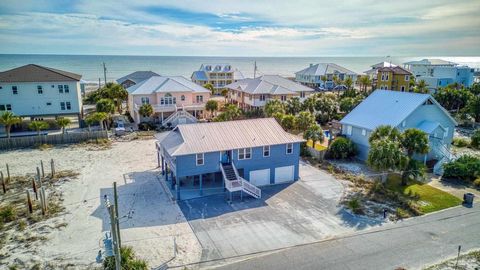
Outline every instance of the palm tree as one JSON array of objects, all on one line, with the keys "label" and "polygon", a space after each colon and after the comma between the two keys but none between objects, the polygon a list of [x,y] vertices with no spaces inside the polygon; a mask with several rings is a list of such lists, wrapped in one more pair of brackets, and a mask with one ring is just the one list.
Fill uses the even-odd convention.
[{"label": "palm tree", "polygon": [[296,122],[297,123],[297,127],[302,131],[306,131],[311,125],[316,124],[314,116],[309,112],[307,111],[303,111],[298,114]]},{"label": "palm tree", "polygon": [[229,92],[228,89],[222,89],[221,94],[225,99],[225,103],[227,103],[227,97]]},{"label": "palm tree", "polygon": [[115,102],[114,103],[117,108],[118,113],[122,114],[122,105],[123,101],[126,101],[128,97],[128,93],[120,84],[112,83],[107,83],[105,92],[106,91],[108,98]]},{"label": "palm tree", "polygon": [[372,84],[372,82],[369,76],[367,75],[363,76],[361,76],[359,80],[360,82],[361,88],[363,88],[363,92],[366,93],[367,91],[367,87]]},{"label": "palm tree", "polygon": [[205,108],[206,110],[211,112],[212,117],[214,113],[217,109],[218,111],[218,102],[215,100],[210,100],[206,103]]},{"label": "palm tree", "polygon": [[213,96],[215,94],[215,90],[214,86],[210,83],[207,83],[202,86],[210,91]]},{"label": "palm tree", "polygon": [[23,122],[21,118],[14,115],[15,114],[9,111],[6,111],[0,115],[0,124],[4,125],[7,134],[7,138],[10,138],[10,134],[11,128],[13,125]]},{"label": "palm tree", "polygon": [[88,116],[84,118],[84,121],[88,128],[88,131],[91,132],[91,125],[96,121],[94,117],[92,116],[94,115],[88,115]]},{"label": "palm tree", "polygon": [[57,119],[56,122],[62,129],[62,133],[65,134],[66,130],[66,128],[71,122],[71,120],[69,118],[61,117]]},{"label": "palm tree", "polygon": [[353,79],[351,77],[347,77],[344,81],[344,83],[347,88],[347,90],[350,90],[352,87],[353,83]]},{"label": "palm tree", "polygon": [[302,104],[299,97],[293,97],[289,99],[288,99],[285,104],[286,110],[287,113],[290,114],[295,115],[301,111],[302,109]]},{"label": "palm tree", "polygon": [[400,141],[401,137],[401,134],[399,130],[391,126],[387,125],[381,125],[376,128],[371,134],[369,138],[369,143],[372,144],[376,142],[377,141],[383,140]]},{"label": "palm tree", "polygon": [[242,115],[242,111],[236,106],[233,104],[229,104],[225,106],[225,110],[224,113],[227,120],[234,120],[238,118]]},{"label": "palm tree", "polygon": [[43,121],[33,121],[28,124],[29,129],[34,130],[36,131],[38,136],[40,136],[40,131],[49,128],[49,124],[47,122]]},{"label": "palm tree", "polygon": [[317,97],[317,95],[313,94],[315,95],[310,95],[303,103],[303,109],[309,111],[311,113],[313,113],[315,110],[316,103]]},{"label": "palm tree", "polygon": [[326,84],[328,77],[325,75],[323,75],[320,77],[323,83],[323,88],[326,89],[327,88]]},{"label": "palm tree", "polygon": [[143,116],[144,117],[150,117],[154,112],[153,108],[151,104],[143,104],[139,109],[139,114]]},{"label": "palm tree", "polygon": [[278,99],[275,99],[267,101],[264,108],[265,114],[268,117],[272,117],[274,114],[279,113],[284,114],[285,112],[284,104],[279,100]]},{"label": "palm tree", "polygon": [[104,99],[100,99],[96,104],[96,111],[99,112],[104,112],[110,114],[114,112],[115,110],[115,105],[111,99],[103,98]]},{"label": "palm tree", "polygon": [[313,147],[314,145],[315,147],[315,143],[318,142],[322,143],[324,140],[324,133],[322,129],[319,125],[315,124],[314,124],[309,127],[308,127],[306,131],[304,132],[303,137],[306,140],[312,140]]},{"label": "palm tree", "polygon": [[375,169],[375,170],[384,172],[382,175],[382,181],[385,182],[386,180],[386,172],[389,170],[394,170],[403,168],[406,161],[406,158],[402,150],[398,141],[394,141],[386,139],[383,139],[370,144],[370,149],[368,155],[367,164]]},{"label": "palm tree", "polygon": [[418,162],[412,158],[414,154],[426,154],[430,151],[429,146],[428,134],[418,129],[411,128],[404,131],[401,138],[401,144],[405,151],[409,159],[408,163],[402,174],[402,185],[406,185],[409,176],[418,176],[422,174],[421,168],[419,168]]},{"label": "palm tree", "polygon": [[294,115],[288,114],[283,117],[281,123],[282,127],[286,130],[292,130],[296,128],[296,119]]},{"label": "palm tree", "polygon": [[416,85],[415,90],[414,88],[414,92],[419,93],[429,93],[428,85],[425,80],[420,80]]}]

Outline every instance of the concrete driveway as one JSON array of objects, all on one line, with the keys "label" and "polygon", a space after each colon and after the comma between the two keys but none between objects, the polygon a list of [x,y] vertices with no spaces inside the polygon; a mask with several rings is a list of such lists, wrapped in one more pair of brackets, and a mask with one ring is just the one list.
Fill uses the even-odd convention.
[{"label": "concrete driveway", "polygon": [[262,199],[255,199],[245,194],[242,202],[239,197],[235,197],[232,205],[226,202],[224,195],[211,196],[179,202],[183,213],[193,229],[203,248],[202,261],[219,260],[313,242],[341,234],[354,231],[378,224],[378,222],[369,220],[358,220],[339,208],[338,202],[343,190],[342,185],[330,175],[302,162],[300,166],[300,180],[294,183],[271,186],[262,188]]}]

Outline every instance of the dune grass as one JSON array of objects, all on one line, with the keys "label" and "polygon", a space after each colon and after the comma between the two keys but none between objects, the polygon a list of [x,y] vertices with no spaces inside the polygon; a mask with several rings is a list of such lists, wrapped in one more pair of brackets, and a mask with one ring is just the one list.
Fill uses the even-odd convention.
[{"label": "dune grass", "polygon": [[416,181],[409,181],[408,185],[404,186],[401,185],[401,177],[398,175],[392,175],[387,179],[386,187],[391,190],[398,192],[404,195],[412,198],[412,202],[419,211],[425,214],[460,205],[462,202],[462,200],[448,193],[426,184]]}]

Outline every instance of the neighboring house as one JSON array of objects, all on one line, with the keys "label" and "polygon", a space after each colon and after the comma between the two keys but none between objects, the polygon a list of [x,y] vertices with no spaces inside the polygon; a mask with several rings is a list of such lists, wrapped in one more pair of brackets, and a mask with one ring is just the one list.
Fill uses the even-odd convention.
[{"label": "neighboring house", "polygon": [[196,196],[219,192],[223,192],[225,187],[230,193],[238,191],[244,192],[257,198],[261,196],[260,186],[297,181],[299,177],[299,167],[300,145],[304,140],[283,130],[274,118],[255,119],[221,122],[201,123],[186,125],[179,125],[172,131],[165,135],[159,134],[157,146],[159,164],[162,168],[162,173],[166,175],[166,179],[177,192],[177,199],[183,189],[182,197],[192,191]]},{"label": "neighboring house", "polygon": [[392,91],[376,90],[339,122],[342,124],[342,134],[352,140],[357,146],[359,159],[366,160],[368,156],[369,146],[368,140],[373,130],[381,125],[389,125],[397,128],[401,131],[410,128],[416,128],[425,132],[429,135],[430,145],[430,153],[417,159],[425,161],[433,160],[436,164],[434,169],[436,173],[441,173],[442,164],[451,159],[450,148],[453,137],[454,129],[457,123],[450,115],[431,95],[405,92],[396,92]]},{"label": "neighboring house", "polygon": [[444,87],[450,84],[456,83],[464,85],[466,87],[470,87],[474,82],[474,76],[475,70],[467,66],[461,66],[456,63],[442,60],[440,59],[424,59],[419,61],[413,61],[404,63],[404,67],[410,70],[415,76],[417,81],[423,80],[427,83],[429,88],[432,92],[436,91],[440,87]]},{"label": "neighboring house", "polygon": [[396,65],[395,67],[383,67],[377,69],[377,78],[376,85],[378,89],[384,90],[405,91],[409,91],[410,80],[412,73],[405,69]]},{"label": "neighboring house", "polygon": [[219,63],[215,64],[213,63],[211,64],[202,64],[198,71],[194,71],[190,79],[195,83],[202,86],[208,83],[213,85],[214,88],[217,94],[229,84],[245,78],[239,70],[235,69],[229,64],[223,64]]},{"label": "neighboring house", "polygon": [[132,73],[131,73],[116,80],[117,83],[121,85],[126,89],[147,79],[148,79],[153,76],[160,76],[160,75],[154,72],[150,71],[136,71]]},{"label": "neighboring house", "polygon": [[[333,79],[335,75],[337,77],[343,81],[350,76],[354,84],[356,82],[358,74],[354,72],[336,64],[332,63],[320,63],[314,65],[312,64],[308,67],[302,70],[295,73],[295,81],[307,86],[317,88],[324,90],[333,90],[336,86]],[[327,76],[326,81],[322,81],[322,76]]]},{"label": "neighboring house", "polygon": [[394,67],[398,66],[389,62],[381,62],[373,65],[371,65],[371,69],[364,72],[367,76],[369,76],[372,81],[373,82],[375,83],[377,79],[378,70],[379,68],[388,67]]},{"label": "neighboring house", "polygon": [[[170,77],[164,76],[153,76],[148,79],[128,88],[128,106],[130,114],[137,124],[145,120],[149,120],[166,125],[169,123],[174,126],[180,123],[189,123],[196,122],[197,118],[201,118],[207,101],[210,97],[210,91],[196,84],[181,76],[174,76]],[[139,110],[143,104],[151,104],[154,110],[154,115],[146,119],[140,115]]]},{"label": "neighboring house", "polygon": [[230,102],[238,104],[242,109],[250,109],[261,108],[270,100],[277,99],[283,101],[293,97],[299,97],[302,101],[315,91],[313,89],[277,75],[265,75],[253,79],[247,78],[225,86],[229,89],[229,96]]},{"label": "neighboring house", "polygon": [[82,106],[81,89],[80,85],[81,75],[76,74],[69,72],[42,66],[33,64],[23,66],[2,72],[0,72],[0,114],[5,111],[10,111],[17,115],[30,120],[41,119],[39,120],[55,119],[60,116],[71,118],[73,126],[77,125],[82,116]]}]

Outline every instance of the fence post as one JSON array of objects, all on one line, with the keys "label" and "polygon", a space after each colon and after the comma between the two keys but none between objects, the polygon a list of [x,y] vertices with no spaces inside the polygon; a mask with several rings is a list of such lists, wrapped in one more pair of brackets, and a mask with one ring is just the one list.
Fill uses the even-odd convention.
[{"label": "fence post", "polygon": [[0,178],[2,186],[3,192],[5,195],[6,191],[6,187],[4,179],[3,172],[0,172]]},{"label": "fence post", "polygon": [[53,180],[55,173],[55,166],[54,161],[55,160],[51,159],[51,177]]},{"label": "fence post", "polygon": [[34,177],[32,180],[32,187],[35,194],[36,200],[38,200],[38,195],[37,188],[36,184],[35,179]]},{"label": "fence post", "polygon": [[6,163],[7,177],[7,183],[10,183],[11,180],[10,175],[9,167],[8,163]]},{"label": "fence post", "polygon": [[44,167],[43,160],[40,161],[41,166],[42,178],[46,177],[45,176]]},{"label": "fence post", "polygon": [[33,207],[31,199],[30,193],[28,189],[26,189],[27,199],[27,205],[29,213],[32,214],[33,212]]}]

